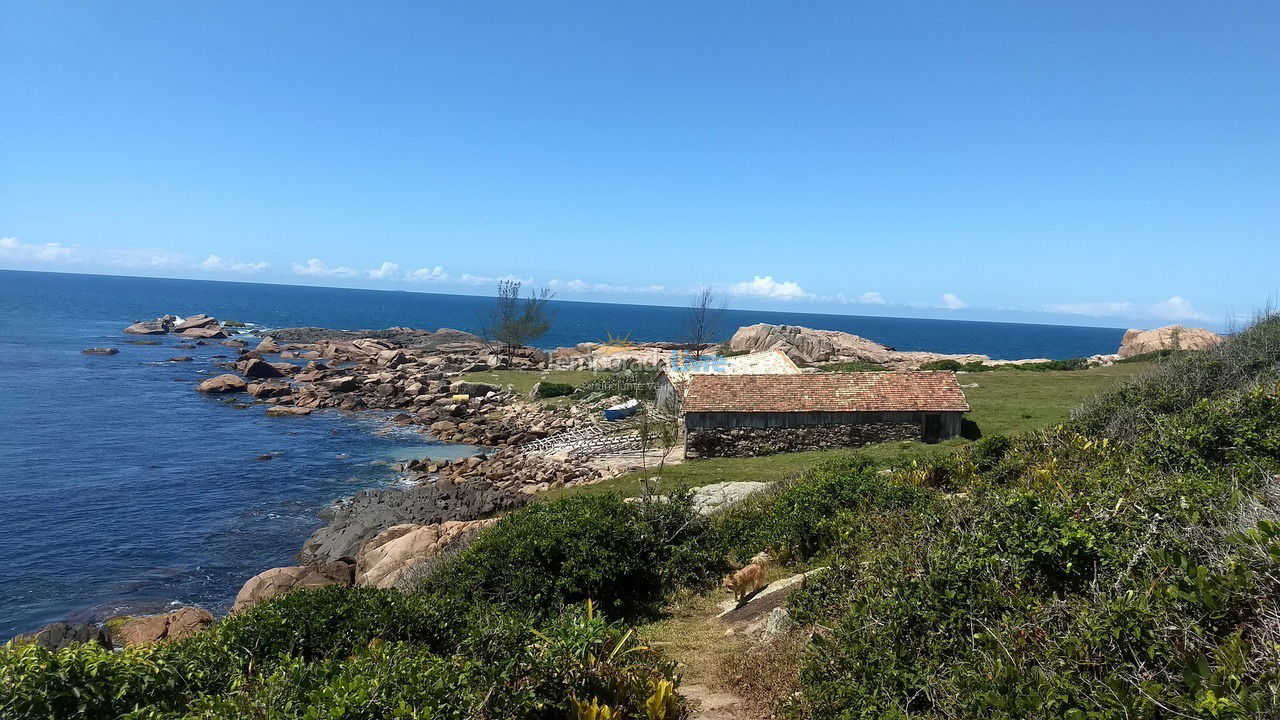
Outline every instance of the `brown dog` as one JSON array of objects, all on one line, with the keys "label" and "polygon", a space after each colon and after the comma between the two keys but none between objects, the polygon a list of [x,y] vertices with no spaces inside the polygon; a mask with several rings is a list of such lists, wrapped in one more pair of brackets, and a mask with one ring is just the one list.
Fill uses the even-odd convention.
[{"label": "brown dog", "polygon": [[724,576],[722,587],[733,591],[736,602],[740,603],[748,595],[764,586],[763,567],[761,563],[753,563],[737,571]]}]

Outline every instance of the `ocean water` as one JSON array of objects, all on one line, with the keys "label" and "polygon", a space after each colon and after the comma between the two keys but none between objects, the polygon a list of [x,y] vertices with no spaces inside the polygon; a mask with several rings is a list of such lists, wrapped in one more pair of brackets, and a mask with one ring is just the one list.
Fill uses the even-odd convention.
[{"label": "ocean water", "polygon": [[[0,640],[58,619],[99,620],[116,613],[161,611],[172,604],[192,604],[224,611],[245,579],[266,568],[287,564],[319,522],[315,512],[338,498],[396,481],[388,463],[399,458],[464,454],[468,448],[439,443],[376,417],[326,411],[304,418],[266,418],[262,411],[193,392],[197,382],[219,371],[212,362],[236,352],[217,343],[181,351],[175,337],[141,338],[120,333],[130,322],[169,313],[184,315],[203,312],[268,328],[307,325],[350,329],[401,326],[479,330],[491,301],[478,297],[235,283],[0,271]],[[901,349],[984,353],[1000,358],[1081,356],[1115,351],[1123,331],[1094,328],[882,318],[729,310],[722,327],[771,322],[850,331]],[[556,301],[556,325],[538,344],[551,347],[621,335],[636,341],[678,339],[683,309]],[[115,356],[82,355],[87,347],[118,347]],[[193,356],[191,363],[166,362],[177,354]]]}]

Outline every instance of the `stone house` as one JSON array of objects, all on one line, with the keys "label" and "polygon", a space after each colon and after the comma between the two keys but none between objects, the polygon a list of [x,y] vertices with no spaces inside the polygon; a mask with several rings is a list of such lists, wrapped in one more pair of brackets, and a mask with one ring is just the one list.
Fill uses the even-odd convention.
[{"label": "stone house", "polygon": [[656,399],[658,407],[666,407],[673,399],[678,403],[686,392],[690,378],[697,375],[795,375],[801,372],[794,362],[782,350],[770,350],[729,357],[711,356],[698,361],[691,361],[667,367],[657,378]]},{"label": "stone house", "polygon": [[962,417],[970,408],[953,372],[892,372],[822,373],[783,375],[696,375],[690,378],[683,405],[686,455],[703,457],[760,455],[822,448],[855,447],[871,443],[910,440],[937,442],[960,434]]}]

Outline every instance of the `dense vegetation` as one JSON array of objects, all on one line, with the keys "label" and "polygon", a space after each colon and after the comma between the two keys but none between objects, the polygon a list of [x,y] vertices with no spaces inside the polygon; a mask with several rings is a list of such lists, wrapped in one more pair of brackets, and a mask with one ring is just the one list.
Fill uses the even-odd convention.
[{"label": "dense vegetation", "polygon": [[190,640],[114,654],[88,645],[53,653],[31,646],[0,649],[0,718],[192,718],[679,718],[686,713],[671,693],[679,686],[673,665],[637,642],[624,624],[646,622],[676,590],[706,590],[725,567],[765,549],[796,569],[828,565],[791,598],[790,613],[802,626],[799,676],[777,694],[777,712],[797,718],[1267,718],[1280,713],[1280,317],[1264,319],[1217,349],[1162,357],[1154,370],[1084,405],[1067,425],[1015,436],[991,435],[942,457],[885,463],[854,455],[826,461],[710,520],[698,517],[680,492],[661,502],[625,502],[613,495],[566,497],[520,509],[427,575],[415,592],[331,589],[294,593],[219,622]]},{"label": "dense vegetation", "polygon": [[674,666],[638,643],[630,630],[606,620],[597,608],[606,606],[614,618],[636,620],[653,614],[665,594],[677,586],[706,587],[722,569],[721,551],[707,545],[710,524],[693,512],[687,494],[659,503],[625,503],[613,496],[587,497],[537,505],[516,512],[441,567],[419,591],[330,588],[292,593],[225,619],[189,640],[115,653],[88,644],[53,653],[34,645],[0,649],[0,717],[9,718],[387,718],[574,718],[577,704],[588,714],[674,720],[684,713],[674,693]]},{"label": "dense vegetation", "polygon": [[896,468],[888,480],[911,487],[935,487],[936,502],[914,504],[908,513],[853,514],[846,535],[862,539],[869,523],[877,529],[869,539],[830,545],[825,557],[834,567],[792,599],[794,619],[818,628],[804,657],[797,712],[818,718],[947,717],[968,718],[1259,718],[1280,716],[1280,404],[1276,383],[1280,354],[1280,318],[1267,318],[1217,350],[1169,356],[1152,372],[1099,397],[1078,412],[1072,424],[1014,438],[988,437],[937,463]]}]

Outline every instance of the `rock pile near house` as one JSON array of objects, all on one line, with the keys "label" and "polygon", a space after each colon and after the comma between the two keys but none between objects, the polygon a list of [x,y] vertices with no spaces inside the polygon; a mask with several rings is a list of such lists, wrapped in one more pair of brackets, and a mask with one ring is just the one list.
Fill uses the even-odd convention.
[{"label": "rock pile near house", "polygon": [[595,483],[603,478],[603,472],[597,467],[569,455],[553,456],[523,453],[518,447],[507,447],[491,455],[460,458],[446,464],[437,464],[428,459],[408,464],[408,470],[431,473],[437,472],[445,479],[460,482],[484,481],[498,488],[530,494],[562,487]]},{"label": "rock pile near house", "polygon": [[1213,347],[1223,342],[1223,337],[1209,330],[1202,328],[1189,328],[1178,324],[1149,330],[1128,329],[1123,337],[1117,354],[1123,359],[1152,352],[1177,348],[1183,350],[1201,350]]}]

